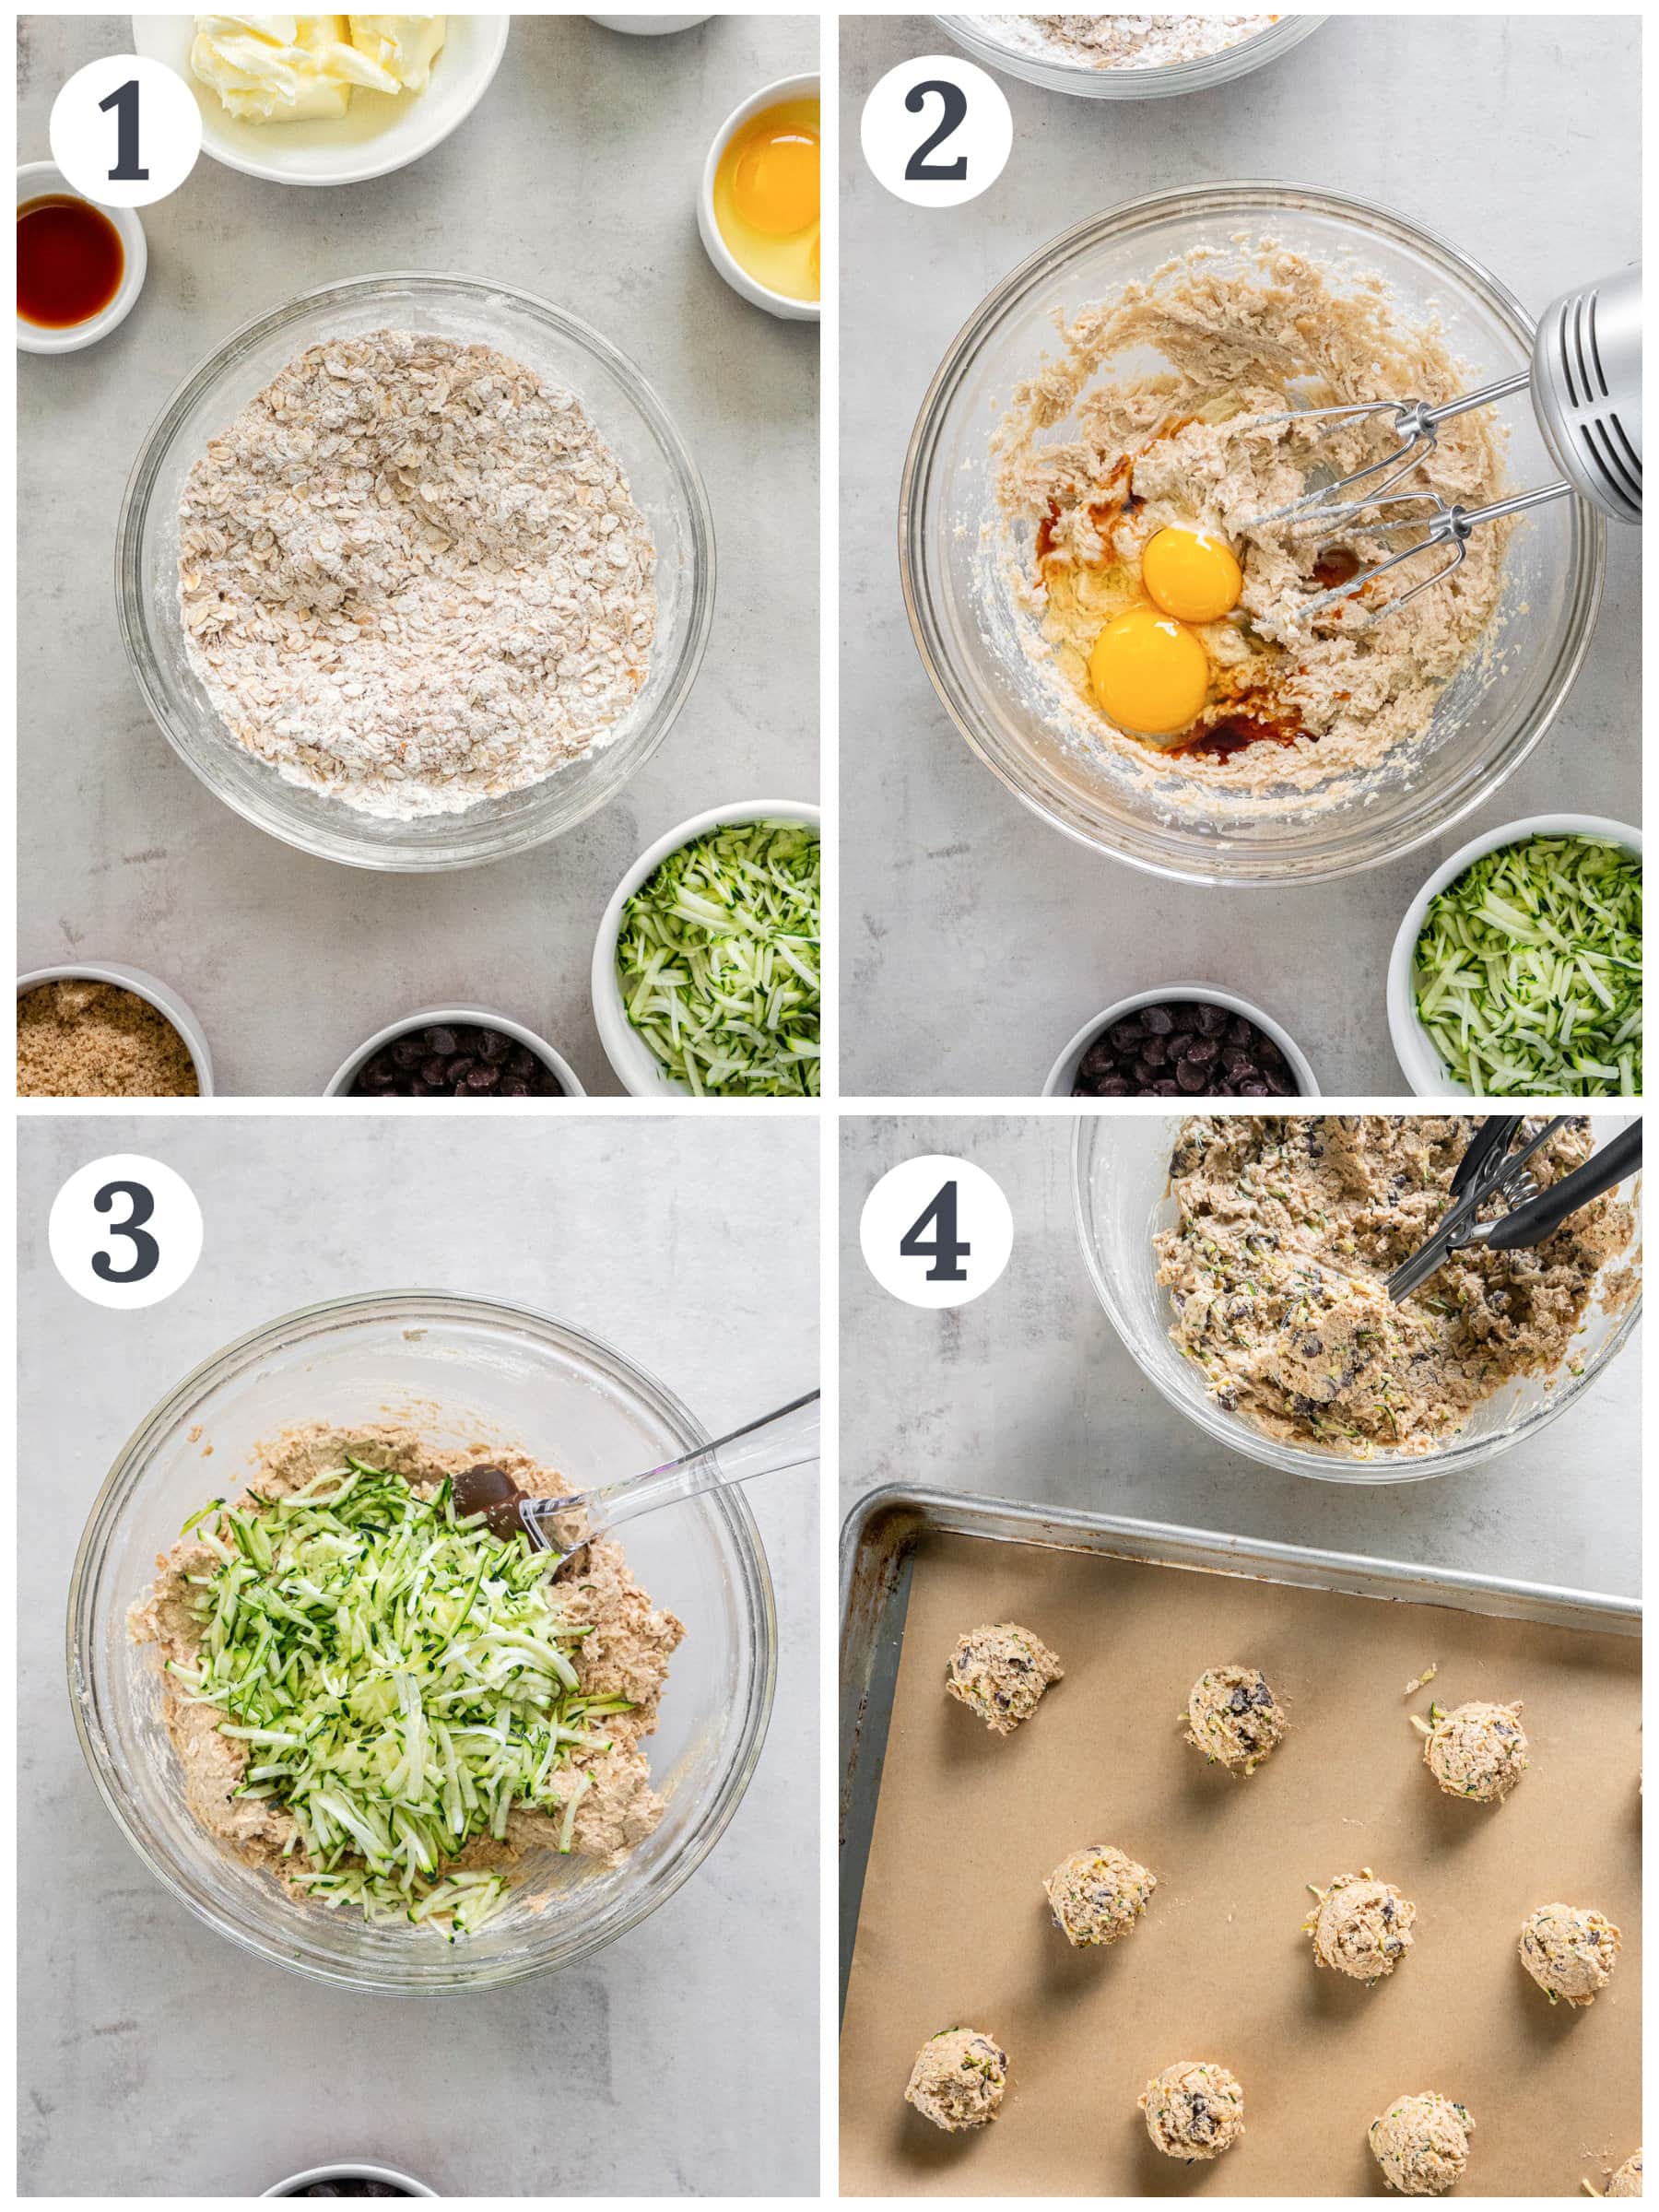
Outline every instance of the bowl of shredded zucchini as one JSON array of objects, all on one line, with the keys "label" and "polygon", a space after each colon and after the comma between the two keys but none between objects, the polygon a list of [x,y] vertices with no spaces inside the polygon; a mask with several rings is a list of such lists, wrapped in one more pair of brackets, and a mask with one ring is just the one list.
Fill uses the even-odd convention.
[{"label": "bowl of shredded zucchini", "polygon": [[819,810],[811,805],[762,800],[712,809],[679,825],[650,847],[629,869],[608,902],[597,934],[591,971],[595,1024],[612,1068],[631,1096],[806,1099],[819,1096],[821,938]]},{"label": "bowl of shredded zucchini", "polygon": [[1393,947],[1388,982],[1388,1017],[1396,1055],[1415,1095],[1539,1099],[1641,1097],[1642,1086],[1641,837],[1639,830],[1601,817],[1558,815],[1526,818],[1494,830],[1459,850],[1429,879],[1405,915]]},{"label": "bowl of shredded zucchini", "polygon": [[770,1575],[751,1512],[735,1486],[641,1517],[554,1579],[559,1556],[457,1514],[446,1469],[486,1460],[548,1474],[543,1495],[573,1493],[677,1456],[709,1440],[684,1406],[628,1357],[568,1324],[519,1307],[436,1291],[352,1297],[285,1316],[216,1353],[149,1412],[121,1453],[92,1509],[71,1581],[68,1661],[73,1707],[85,1755],[107,1808],[162,1887],[223,1936],[312,1978],[358,1989],[422,1996],[506,1983],[583,1959],[646,1917],[693,1873],[726,1828],[758,1761],[772,1700],[777,1639]]}]

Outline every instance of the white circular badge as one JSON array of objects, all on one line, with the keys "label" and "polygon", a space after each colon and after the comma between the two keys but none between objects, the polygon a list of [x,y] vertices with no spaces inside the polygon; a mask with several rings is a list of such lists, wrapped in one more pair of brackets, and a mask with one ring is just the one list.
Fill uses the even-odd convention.
[{"label": "white circular badge", "polygon": [[204,1241],[203,1217],[193,1191],[173,1169],[141,1155],[113,1155],[82,1167],[64,1183],[53,1201],[49,1220],[49,1248],[57,1270],[75,1291],[97,1305],[135,1310],[159,1303],[182,1288],[194,1269]]},{"label": "white circular badge", "polygon": [[860,1225],[861,1246],[869,1270],[888,1291],[910,1304],[929,1308],[956,1307],[974,1300],[994,1284],[1007,1265],[1013,1240],[1013,1216],[1002,1189],[989,1174],[968,1160],[947,1155],[917,1156],[887,1172],[865,1200]]},{"label": "white circular badge", "polygon": [[75,192],[104,206],[138,207],[159,201],[177,190],[194,170],[202,144],[202,118],[194,93],[174,70],[160,62],[124,53],[89,64],[72,76],[58,93],[50,116],[49,139],[53,159]]},{"label": "white circular badge", "polygon": [[1012,147],[1013,123],[1008,100],[989,73],[958,55],[920,56],[897,65],[880,79],[865,100],[861,124],[861,140],[865,161],[880,183],[900,199],[916,206],[947,207],[971,200],[987,189],[1006,167]]}]

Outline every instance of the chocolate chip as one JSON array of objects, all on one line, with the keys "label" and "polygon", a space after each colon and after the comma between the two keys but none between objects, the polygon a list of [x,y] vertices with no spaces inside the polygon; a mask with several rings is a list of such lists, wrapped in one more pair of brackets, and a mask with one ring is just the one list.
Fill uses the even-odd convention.
[{"label": "chocolate chip", "polygon": [[[1295,1096],[1298,1088],[1279,1051],[1248,1018],[1200,999],[1149,1004],[1091,1038],[1078,1057],[1072,1086],[1073,1097],[1173,1096]],[[1245,1083],[1260,1087],[1246,1093]]]},{"label": "chocolate chip", "polygon": [[439,1025],[428,1030],[423,1033],[422,1041],[429,1054],[446,1057],[454,1053],[458,1047],[454,1030]]}]

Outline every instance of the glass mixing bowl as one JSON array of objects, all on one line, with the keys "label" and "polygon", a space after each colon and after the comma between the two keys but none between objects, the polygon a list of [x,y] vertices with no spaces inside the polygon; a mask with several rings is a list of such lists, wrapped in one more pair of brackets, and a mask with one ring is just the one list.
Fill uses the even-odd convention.
[{"label": "glass mixing bowl", "polygon": [[[1574,1347],[1581,1369],[1547,1382],[1542,1376],[1518,1377],[1480,1406],[1465,1430],[1426,1454],[1359,1460],[1331,1450],[1279,1442],[1219,1407],[1208,1394],[1201,1371],[1177,1349],[1169,1334],[1174,1313],[1168,1291],[1158,1282],[1153,1234],[1175,1222],[1178,1211],[1169,1191],[1170,1160],[1184,1115],[1113,1114],[1079,1117],[1073,1133],[1074,1213],[1084,1258],[1099,1299],[1133,1358],[1167,1400],[1218,1442],[1265,1464],[1321,1479],[1371,1484],[1402,1482],[1464,1471],[1495,1456],[1555,1419],[1588,1388],[1635,1331],[1641,1299],[1614,1313],[1594,1299]],[[1620,1185],[1619,1197],[1635,1210],[1636,1230],[1625,1262],[1640,1259],[1641,1221],[1640,1177]],[[1594,1116],[1598,1147],[1626,1125],[1631,1116],[1613,1113]]]},{"label": "glass mixing bowl", "polygon": [[183,1380],[146,1418],[118,1457],[89,1516],[75,1565],[68,1614],[68,1679],[82,1747],[105,1803],[152,1873],[211,1927],[264,1958],[355,1989],[426,1996],[508,1983],[584,1958],[637,1924],[675,1892],[712,1849],[740,1801],[759,1758],[773,1695],[778,1643],[771,1585],[758,1530],[740,1489],[723,1490],[641,1517],[628,1527],[627,1555],[644,1588],[687,1625],[646,1753],[667,1809],[661,1825],[617,1867],[597,1867],[548,1853],[525,1860],[526,1890],[553,1890],[541,1912],[513,1903],[476,1936],[453,1944],[407,1926],[377,1926],[293,1900],[275,1880],[219,1849],[184,1809],[175,1754],[162,1721],[159,1652],[129,1641],[127,1614],[188,1518],[214,1495],[234,1493],[253,1467],[256,1444],[300,1423],[405,1418],[439,1446],[520,1445],[582,1488],[644,1470],[710,1441],[706,1431],[666,1389],[609,1347],[555,1319],[492,1301],[427,1292],[386,1292],[341,1300],[288,1315],[229,1346]]},{"label": "glass mixing bowl", "polygon": [[[1444,830],[1492,793],[1535,745],[1557,712],[1587,647],[1605,567],[1605,524],[1583,500],[1565,500],[1534,512],[1515,531],[1507,551],[1494,652],[1472,655],[1437,702],[1429,729],[1328,805],[1303,792],[1276,813],[1241,794],[1196,796],[1180,774],[1132,773],[1065,715],[1047,675],[1028,657],[1001,569],[1003,549],[1033,567],[1030,531],[1004,538],[994,500],[990,438],[1018,384],[1054,346],[1053,316],[1113,295],[1201,244],[1231,263],[1267,237],[1321,265],[1337,284],[1381,274],[1408,316],[1438,319],[1473,388],[1527,367],[1533,324],[1516,300],[1465,255],[1401,218],[1333,194],[1277,183],[1235,182],[1159,194],[1087,219],[1032,255],[994,289],[956,337],[925,397],[903,469],[899,514],[901,577],[912,628],[934,687],[970,746],[1036,814],[1078,841],[1157,873],[1200,884],[1317,881],[1383,862]],[[1510,481],[1519,488],[1559,478],[1524,394],[1502,404]],[[1147,352],[1122,364],[1137,375],[1159,366]]]},{"label": "glass mixing bowl", "polygon": [[995,37],[983,17],[940,15],[934,18],[964,52],[986,65],[1046,88],[1093,98],[1114,100],[1155,98],[1213,88],[1257,69],[1299,44],[1326,19],[1323,15],[1277,17],[1268,27],[1215,53],[1182,62],[1140,68],[1101,69],[1016,47]]},{"label": "glass mixing bowl", "polygon": [[[664,740],[697,675],[712,619],[715,571],[712,517],[698,471],[660,400],[629,359],[583,322],[522,291],[458,275],[374,275],[310,293],[242,326],[185,380],[148,433],[129,480],[118,527],[116,580],[120,624],[132,668],[149,707],[174,749],[213,793],[255,826],[317,856],[370,868],[413,872],[476,865],[527,849],[567,830],[611,799]],[[186,477],[207,445],[290,359],[316,342],[387,328],[410,328],[495,347],[578,396],[621,464],[656,545],[657,629],[646,681],[632,707],[600,747],[534,784],[452,813],[403,821],[368,814],[287,778],[229,736],[186,657],[178,605],[179,503]]]}]

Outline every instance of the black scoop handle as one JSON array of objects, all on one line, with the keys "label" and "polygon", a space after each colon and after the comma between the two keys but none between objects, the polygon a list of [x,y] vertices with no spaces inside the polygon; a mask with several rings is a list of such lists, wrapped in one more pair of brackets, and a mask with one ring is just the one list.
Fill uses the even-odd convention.
[{"label": "black scoop handle", "polygon": [[1496,1222],[1482,1241],[1487,1249],[1501,1251],[1542,1244],[1580,1207],[1615,1187],[1641,1164],[1641,1123],[1639,1117],[1600,1151],[1563,1179]]}]

